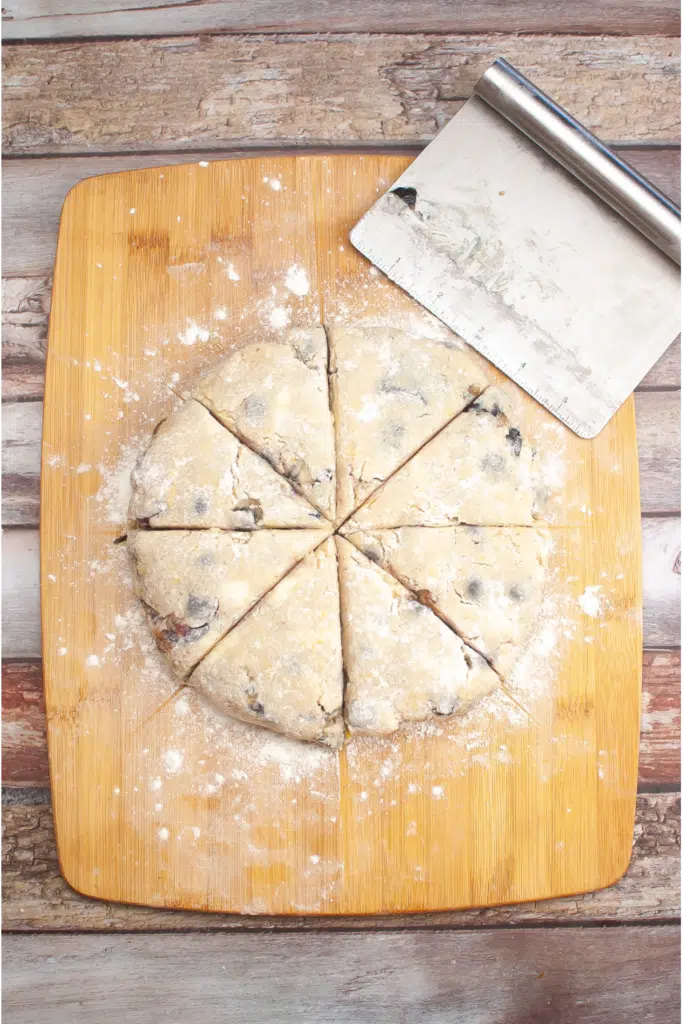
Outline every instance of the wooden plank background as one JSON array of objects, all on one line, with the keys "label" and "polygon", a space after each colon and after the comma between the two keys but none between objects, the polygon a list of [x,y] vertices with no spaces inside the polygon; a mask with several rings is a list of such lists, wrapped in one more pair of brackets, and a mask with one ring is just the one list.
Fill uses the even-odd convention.
[{"label": "wooden plank background", "polygon": [[[132,1024],[164,1024],[195,1019],[199,1005],[203,1024],[290,1023],[292,1007],[301,1024],[334,1024],[341,1020],[400,1022],[410,1020],[459,1024],[489,1024],[493,1021],[554,1021],[563,1024],[584,1024],[588,1020],[617,1024],[629,1019],[652,1021],[677,1020],[681,1012],[677,976],[677,928],[652,927],[581,931],[564,929],[508,930],[489,933],[438,930],[357,935],[339,934],[318,936],[288,935],[233,935],[228,945],[223,936],[16,936],[4,960],[10,979],[5,988],[5,1009],[12,1024],[36,1024],[49,1001],[55,1020],[92,1024],[106,1004],[113,1019]],[[645,945],[652,953],[647,959],[640,954]]]},{"label": "wooden plank background", "polygon": [[[497,54],[508,57],[675,199],[679,196],[679,8],[675,0],[578,0],[570,5],[541,0],[446,0],[290,1],[234,0],[5,0],[4,19],[3,508],[3,851],[7,1021],[77,1024],[112,1014],[127,1021],[186,1021],[200,1006],[204,1020],[328,1021],[352,1013],[360,1020],[505,1021],[620,1022],[632,1015],[661,1024],[677,1021],[680,818],[680,345],[672,346],[640,386],[636,395],[644,542],[644,653],[639,792],[632,864],[619,884],[601,893],[493,910],[366,919],[267,919],[159,911],[88,901],[68,888],[59,875],[49,802],[38,610],[38,464],[46,335],[58,214],[67,190],[84,176],[128,168],[305,148],[419,150],[463,103],[482,70]],[[229,945],[215,932],[232,931]]]}]

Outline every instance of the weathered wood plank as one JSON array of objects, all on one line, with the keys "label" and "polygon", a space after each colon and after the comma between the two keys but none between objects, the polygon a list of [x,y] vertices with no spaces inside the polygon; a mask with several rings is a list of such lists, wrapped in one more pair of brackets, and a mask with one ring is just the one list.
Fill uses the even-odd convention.
[{"label": "weathered wood plank", "polygon": [[2,525],[33,526],[38,524],[42,422],[42,402],[13,402],[2,405]]},{"label": "weathered wood plank", "polygon": [[182,149],[273,144],[426,142],[460,107],[487,66],[501,53],[596,133],[608,140],[669,141],[679,138],[679,60],[677,40],[663,36],[609,37],[605,36],[427,35],[287,35],[210,36],[9,45],[4,46],[4,147],[9,155]]},{"label": "weathered wood plank", "polygon": [[2,296],[2,326],[3,399],[22,399],[42,397],[44,382],[44,368],[52,282],[50,277],[34,279],[9,278],[3,279]]},{"label": "weathered wood plank", "polygon": [[[42,664],[38,661],[33,662],[3,663],[2,668],[2,777],[4,786],[32,787],[49,786],[49,774],[47,750],[45,707],[42,679]],[[657,695],[657,707],[662,702]]]},{"label": "weathered wood plank", "polygon": [[[16,400],[41,399],[43,395],[45,356],[47,344],[47,331],[52,283],[50,277],[38,279],[30,278],[8,278],[3,281],[3,344],[2,348],[3,376],[2,383],[3,401]],[[638,390],[652,390],[660,388],[675,388],[680,386],[680,339],[677,339],[643,380]]]},{"label": "weathered wood plank", "polygon": [[295,1019],[302,1024],[333,1024],[349,1017],[358,1022],[422,1020],[431,1024],[488,1024],[492,1021],[533,1021],[537,1024],[616,1024],[632,1019],[677,1024],[680,1018],[679,930],[678,926],[607,929],[538,929],[371,934],[233,935],[228,946],[218,935],[114,936],[7,936],[4,942],[4,1002],[7,1024],[87,1024],[112,1018],[131,1024],[178,1024],[201,1017],[204,1024],[284,1024]]},{"label": "weathered wood plank", "polygon": [[[4,662],[2,673],[2,757],[4,786],[23,787],[48,787],[49,779],[41,662]],[[645,792],[649,786],[673,786],[680,783],[680,650],[645,650],[643,657],[643,683],[639,774],[639,785]]]},{"label": "weathered wood plank", "polygon": [[679,513],[681,484],[680,463],[680,410],[681,396],[679,391],[654,392],[646,391],[635,396],[641,496],[641,509],[643,513]]},{"label": "weathered wood plank", "polygon": [[[677,514],[680,510],[680,392],[646,392],[636,395],[636,405],[640,472],[641,508],[644,513]],[[3,428],[2,451],[3,460],[2,521],[4,526],[35,526],[39,519],[40,451],[43,407],[41,402],[4,403],[2,416]]]},{"label": "weathered wood plank", "polygon": [[[100,174],[202,160],[227,159],[258,155],[264,151],[262,142],[256,151],[243,150],[146,154],[134,156],[52,158],[5,161],[3,168],[3,207],[4,229],[3,267],[5,275],[11,277],[45,277],[52,272],[60,212],[65,197],[70,188],[84,178]],[[680,151],[678,147],[656,148],[619,146],[619,153],[665,192],[675,198],[680,194]],[[384,147],[387,152],[397,151],[395,144]],[[411,147],[406,151],[417,154],[419,147]],[[22,310],[36,315],[38,310],[33,308]],[[288,152],[284,142],[277,152]],[[29,302],[30,292],[24,301]]]},{"label": "weathered wood plank", "polygon": [[680,642],[681,544],[680,519],[672,518],[643,519],[643,620],[644,642],[645,647],[678,646]]},{"label": "weathered wood plank", "polygon": [[[643,519],[644,643],[645,647],[678,647],[680,642],[680,520],[677,516]],[[11,528],[4,531],[3,556],[3,651],[5,658],[25,659],[41,657],[40,640],[38,534],[36,530]]]},{"label": "weathered wood plank", "polygon": [[80,931],[239,930],[258,928],[299,930],[312,928],[345,929],[423,928],[427,926],[479,928],[493,925],[550,924],[562,921],[621,923],[654,920],[662,922],[676,920],[680,913],[680,797],[677,793],[638,795],[632,863],[623,878],[614,886],[598,892],[561,899],[496,908],[416,915],[320,919],[310,917],[257,919],[235,915],[167,911],[96,901],[80,896],[66,884],[59,873],[50,806],[19,804],[3,806],[3,929],[10,931]]},{"label": "weathered wood plank", "polygon": [[680,784],[681,728],[681,660],[680,651],[651,651],[644,651],[639,774],[639,785],[646,790],[650,785]]},{"label": "weathered wood plank", "polygon": [[624,35],[643,33],[677,35],[680,23],[678,4],[671,0],[662,0],[653,6],[648,0],[575,0],[570,4],[557,4],[543,0],[516,0],[513,15],[503,0],[480,0],[475,5],[464,0],[425,0],[417,6],[410,0],[371,0],[360,5],[352,0],[317,0],[314,6],[307,0],[291,0],[285,5],[275,0],[244,3],[221,0],[198,4],[192,0],[117,0],[6,0],[3,9],[3,33],[5,40],[164,35],[221,32],[389,32],[394,33],[439,32],[467,32],[570,33]]},{"label": "weathered wood plank", "polygon": [[35,658],[41,655],[39,571],[39,533],[34,530],[11,529],[3,531],[2,548],[2,619],[3,652],[4,658]]}]

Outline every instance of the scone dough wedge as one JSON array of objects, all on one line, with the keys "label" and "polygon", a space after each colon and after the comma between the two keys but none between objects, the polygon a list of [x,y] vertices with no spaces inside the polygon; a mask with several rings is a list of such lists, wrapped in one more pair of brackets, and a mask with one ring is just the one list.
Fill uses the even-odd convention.
[{"label": "scone dough wedge", "polygon": [[198,402],[190,400],[174,412],[158,426],[147,450],[139,460],[131,476],[133,495],[129,509],[130,518],[147,521],[151,527],[248,529],[267,528],[314,528],[328,525],[324,517],[263,459],[252,451],[223,426]]},{"label": "scone dough wedge", "polygon": [[280,473],[330,521],[335,519],[335,459],[333,424],[328,385],[326,336],[323,327],[291,329],[280,342],[255,342],[233,353],[211,374],[198,384],[194,397],[211,411],[225,426],[256,451]]},{"label": "scone dough wedge", "polygon": [[344,728],[342,713],[343,685],[337,563],[334,539],[330,538],[310,554],[270,591],[200,663],[189,678],[189,683],[225,713],[240,720],[261,726],[299,740],[319,743],[338,750],[343,744]]},{"label": "scone dough wedge", "polygon": [[130,531],[127,543],[135,564],[135,591],[144,604],[150,626],[159,647],[168,657],[176,672],[184,678],[197,663],[253,605],[297,563],[325,538],[321,530],[266,530],[247,532],[209,530],[173,531]]},{"label": "scone dough wedge", "polygon": [[517,527],[498,528],[458,527],[432,528],[402,527],[398,529],[349,534],[348,538],[370,558],[392,574],[444,619],[466,643],[485,657],[504,678],[508,676],[522,651],[541,608],[549,537],[533,528]]},{"label": "scone dough wedge", "polygon": [[342,616],[342,640],[347,681],[345,696],[345,717],[352,732],[379,735],[391,734],[405,722],[418,722],[438,716],[460,714],[499,685],[499,677],[478,653],[468,648],[454,632],[400,583],[343,538],[337,537],[340,572],[340,589]]},{"label": "scone dough wedge", "polygon": [[413,336],[395,328],[329,326],[331,386],[337,446],[337,521],[345,519],[388,477],[440,429],[475,399],[488,386],[488,381],[474,360],[458,343]]},{"label": "scone dough wedge", "polygon": [[407,526],[444,526],[462,523],[476,525],[533,525],[534,483],[532,472],[532,450],[517,425],[512,403],[501,390],[491,387],[468,409],[450,423],[377,491],[354,515],[349,524],[350,530]]}]

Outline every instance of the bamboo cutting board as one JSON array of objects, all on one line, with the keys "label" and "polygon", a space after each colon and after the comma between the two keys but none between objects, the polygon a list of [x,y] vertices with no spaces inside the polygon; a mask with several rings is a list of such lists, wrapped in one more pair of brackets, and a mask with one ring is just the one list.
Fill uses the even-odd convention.
[{"label": "bamboo cutting board", "polygon": [[150,638],[132,589],[125,545],[115,543],[126,530],[127,476],[155,425],[213,362],[251,337],[277,335],[284,325],[366,320],[433,329],[418,306],[374,271],[346,240],[351,226],[408,164],[406,156],[279,157],[160,168],[87,179],[69,193],[62,214],[50,328],[45,404],[41,531],[44,665],[54,809],[61,868],[72,887],[89,896],[158,906],[271,914],[350,914],[447,909],[545,898],[599,888],[618,879],[629,862],[637,775],[641,645],[640,528],[634,409],[630,399],[595,442],[581,441],[523,394],[523,429],[546,462],[554,538],[547,603],[529,653],[505,689],[466,716],[379,739],[354,739],[339,757],[219,718],[167,671]]}]

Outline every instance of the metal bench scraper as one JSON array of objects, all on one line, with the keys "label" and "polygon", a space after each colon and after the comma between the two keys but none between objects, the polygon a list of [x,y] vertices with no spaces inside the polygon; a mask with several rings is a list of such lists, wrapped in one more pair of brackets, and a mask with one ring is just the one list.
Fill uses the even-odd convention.
[{"label": "metal bench scraper", "polygon": [[473,96],[405,172],[352,229],[350,240],[362,254],[580,436],[595,437],[677,335],[679,328],[680,210],[663,194],[503,59],[496,61],[476,84]]}]

